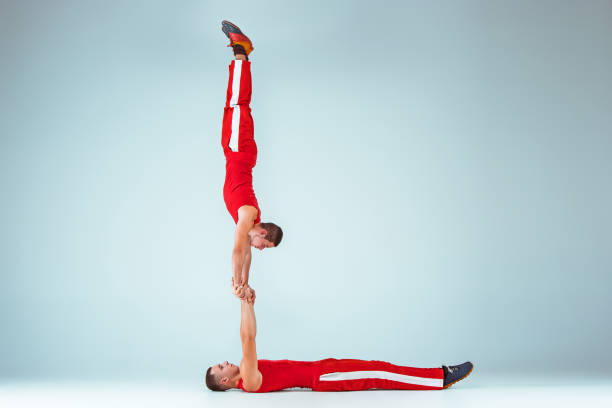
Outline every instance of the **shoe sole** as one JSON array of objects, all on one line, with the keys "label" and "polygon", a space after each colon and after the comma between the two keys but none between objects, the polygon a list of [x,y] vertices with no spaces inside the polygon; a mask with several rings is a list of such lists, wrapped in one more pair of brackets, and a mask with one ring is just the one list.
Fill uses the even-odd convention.
[{"label": "shoe sole", "polygon": [[232,23],[226,20],[222,20],[222,24],[224,23],[236,29],[237,29],[240,34],[244,35],[239,27]]},{"label": "shoe sole", "polygon": [[469,376],[472,371],[473,371],[474,367],[474,365],[472,365],[472,367],[468,373],[462,377],[458,379],[451,383],[444,386],[443,385],[443,389],[446,389],[450,387],[456,383],[464,379]]}]

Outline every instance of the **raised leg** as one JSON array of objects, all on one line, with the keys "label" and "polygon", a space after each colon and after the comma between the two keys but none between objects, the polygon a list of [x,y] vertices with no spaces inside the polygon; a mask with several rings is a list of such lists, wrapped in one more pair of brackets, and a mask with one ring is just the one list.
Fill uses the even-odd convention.
[{"label": "raised leg", "polygon": [[229,77],[222,129],[222,146],[226,156],[234,152],[243,152],[257,155],[257,149],[254,138],[254,130],[253,121],[250,108],[251,94],[251,79],[250,62],[242,59],[237,59],[232,61],[229,67]]}]

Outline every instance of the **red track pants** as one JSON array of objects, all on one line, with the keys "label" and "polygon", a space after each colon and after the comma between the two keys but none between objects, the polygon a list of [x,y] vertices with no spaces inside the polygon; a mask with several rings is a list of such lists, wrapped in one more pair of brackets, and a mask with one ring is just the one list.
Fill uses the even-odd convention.
[{"label": "red track pants", "polygon": [[222,145],[224,152],[229,159],[236,152],[241,152],[247,155],[256,157],[257,153],[257,147],[254,138],[254,129],[250,106],[252,87],[251,80],[250,61],[233,60],[229,67],[229,79],[223,120],[222,133]]},{"label": "red track pants", "polygon": [[433,390],[439,390],[443,388],[444,374],[442,368],[416,368],[396,365],[382,361],[371,361],[348,359],[328,359],[319,361],[318,378],[314,380],[313,391],[352,391],[372,389]]}]

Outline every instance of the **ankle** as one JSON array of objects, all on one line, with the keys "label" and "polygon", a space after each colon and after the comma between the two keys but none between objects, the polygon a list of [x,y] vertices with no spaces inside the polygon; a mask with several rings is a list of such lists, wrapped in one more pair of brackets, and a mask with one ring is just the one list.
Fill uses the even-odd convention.
[{"label": "ankle", "polygon": [[247,53],[243,46],[239,44],[236,44],[232,46],[234,54],[236,59],[244,60],[248,61],[248,58]]}]

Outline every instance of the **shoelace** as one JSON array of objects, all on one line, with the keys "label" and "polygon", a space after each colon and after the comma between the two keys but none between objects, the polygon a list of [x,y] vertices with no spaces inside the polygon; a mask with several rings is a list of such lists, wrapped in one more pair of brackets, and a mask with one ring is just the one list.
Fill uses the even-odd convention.
[{"label": "shoelace", "polygon": [[453,373],[459,369],[460,368],[456,367],[449,366],[448,368],[447,366],[448,372],[452,374]]}]

